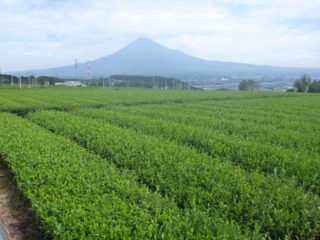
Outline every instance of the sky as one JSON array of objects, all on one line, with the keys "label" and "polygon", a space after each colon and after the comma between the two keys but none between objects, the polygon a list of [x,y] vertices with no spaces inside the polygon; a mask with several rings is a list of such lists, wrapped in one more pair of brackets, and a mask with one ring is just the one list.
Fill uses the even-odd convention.
[{"label": "sky", "polygon": [[191,55],[209,60],[239,62],[264,65],[320,68],[320,0],[163,0],[157,1],[141,0],[0,0],[0,65],[2,72],[47,68],[74,64],[75,57],[81,63],[108,55],[118,50],[139,37],[147,37],[168,47]]}]

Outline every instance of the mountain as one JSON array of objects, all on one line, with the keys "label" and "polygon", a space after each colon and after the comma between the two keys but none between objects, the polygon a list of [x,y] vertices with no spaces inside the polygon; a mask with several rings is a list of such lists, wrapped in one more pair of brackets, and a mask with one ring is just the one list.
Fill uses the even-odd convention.
[{"label": "mountain", "polygon": [[[283,74],[292,74],[296,75],[305,73],[312,74],[320,74],[320,69],[286,68],[281,67],[263,66],[250,64],[229,62],[210,61],[190,56],[179,51],[169,49],[162,45],[146,38],[140,38],[114,53],[110,55],[90,62],[91,71],[92,77],[97,77],[106,76],[114,74],[143,75],[155,75],[175,77],[205,76],[228,75],[249,75],[258,74],[262,75]],[[39,70],[35,70],[20,72],[20,74],[29,75],[36,73],[40,75],[56,76],[69,78],[76,77],[74,64],[69,66]],[[80,63],[78,66],[78,77],[85,78],[87,63]]]}]

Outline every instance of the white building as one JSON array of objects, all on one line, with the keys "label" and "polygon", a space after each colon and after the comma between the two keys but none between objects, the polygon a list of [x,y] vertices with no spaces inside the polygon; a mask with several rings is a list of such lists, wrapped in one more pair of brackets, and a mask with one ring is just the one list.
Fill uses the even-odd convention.
[{"label": "white building", "polygon": [[67,82],[55,83],[56,86],[69,86],[73,87],[80,86],[85,87],[87,86],[79,81],[65,81]]}]

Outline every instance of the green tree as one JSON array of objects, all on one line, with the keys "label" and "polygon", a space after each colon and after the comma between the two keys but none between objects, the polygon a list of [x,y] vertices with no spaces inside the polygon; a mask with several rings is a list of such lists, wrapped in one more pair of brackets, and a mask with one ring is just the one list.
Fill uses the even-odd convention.
[{"label": "green tree", "polygon": [[308,92],[309,87],[311,83],[311,77],[305,74],[303,75],[298,79],[294,82],[293,86],[297,89],[297,92]]},{"label": "green tree", "polygon": [[47,77],[43,76],[41,76],[37,78],[37,81],[39,85],[43,87],[45,84],[47,80]]},{"label": "green tree", "polygon": [[320,80],[318,81],[313,81],[310,85],[308,91],[309,92],[318,92],[319,94],[320,90]]},{"label": "green tree", "polygon": [[254,91],[256,91],[260,89],[260,83],[257,81],[250,79],[246,80],[242,80],[239,84],[239,90]]}]

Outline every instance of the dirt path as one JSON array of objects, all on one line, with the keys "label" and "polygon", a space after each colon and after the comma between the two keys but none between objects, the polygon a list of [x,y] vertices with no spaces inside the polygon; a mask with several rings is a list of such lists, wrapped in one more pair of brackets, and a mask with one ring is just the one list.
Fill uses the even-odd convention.
[{"label": "dirt path", "polygon": [[16,186],[14,179],[8,168],[2,159],[0,157],[0,220],[3,224],[8,236],[10,240],[41,240],[45,239],[42,235],[38,227],[34,216],[29,210],[29,205],[27,200],[23,196]]},{"label": "dirt path", "polygon": [[0,240],[8,240],[8,237],[6,231],[5,231],[2,223],[0,220]]}]

